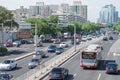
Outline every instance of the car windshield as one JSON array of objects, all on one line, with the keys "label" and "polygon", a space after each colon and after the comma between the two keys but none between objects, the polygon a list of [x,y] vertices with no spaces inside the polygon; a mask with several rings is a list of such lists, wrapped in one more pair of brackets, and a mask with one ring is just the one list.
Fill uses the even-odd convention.
[{"label": "car windshield", "polygon": [[109,64],[108,62],[107,67],[115,67],[117,65],[115,64]]},{"label": "car windshield", "polygon": [[62,72],[62,68],[54,68],[52,71],[52,73],[61,73]]},{"label": "car windshield", "polygon": [[48,47],[50,48],[55,48],[55,46],[53,45],[51,46]]},{"label": "car windshield", "polygon": [[38,62],[40,60],[38,59],[32,59],[31,62]]},{"label": "car windshield", "polygon": [[38,51],[35,53],[39,55],[40,54],[44,54],[44,52],[42,51]]},{"label": "car windshield", "polygon": [[62,48],[57,48],[57,50],[61,50],[60,51],[64,49]]},{"label": "car windshield", "polygon": [[2,62],[5,64],[10,64],[11,61],[10,60],[6,60]]}]

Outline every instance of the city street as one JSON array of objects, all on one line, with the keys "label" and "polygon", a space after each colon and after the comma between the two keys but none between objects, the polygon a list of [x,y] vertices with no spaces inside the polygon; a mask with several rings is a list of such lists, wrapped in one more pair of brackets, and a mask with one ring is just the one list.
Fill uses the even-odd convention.
[{"label": "city street", "polygon": [[[112,60],[116,60],[119,66],[119,71],[120,69],[120,65],[119,60],[120,62],[119,58],[120,56],[114,56],[113,53],[115,51],[120,52],[120,50],[117,48],[116,50],[116,47],[120,47],[119,46],[120,40],[119,38],[117,42],[117,36],[115,36],[115,40],[111,41],[112,40],[99,42],[102,43],[103,49],[102,56],[103,58],[99,65],[100,66],[96,69],[84,69],[80,67],[80,55],[78,54],[74,57],[65,63],[66,64],[60,65],[68,69],[69,71],[69,75],[66,80],[82,80],[80,79],[85,80],[104,80],[102,79],[107,80],[115,80],[113,79],[119,80],[120,78],[120,73],[119,73],[116,75],[112,75],[106,74],[105,68],[106,62]],[[48,76],[43,79],[45,80],[49,80],[49,76]]]}]

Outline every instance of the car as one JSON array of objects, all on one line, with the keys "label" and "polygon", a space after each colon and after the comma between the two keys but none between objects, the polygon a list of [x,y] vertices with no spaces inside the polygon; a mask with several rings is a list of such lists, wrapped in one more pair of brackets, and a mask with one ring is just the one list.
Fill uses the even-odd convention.
[{"label": "car", "polygon": [[64,50],[62,47],[61,47],[60,47],[56,49],[56,54],[60,54],[65,51]]},{"label": "car", "polygon": [[56,45],[50,45],[47,50],[49,52],[55,52],[57,47]]},{"label": "car", "polygon": [[13,75],[3,72],[1,73],[0,74],[0,80],[13,80],[11,79],[15,80],[13,78]]},{"label": "car", "polygon": [[31,39],[27,40],[28,42],[28,44],[33,44],[35,42]]},{"label": "car", "polygon": [[19,41],[14,41],[13,44],[13,46],[16,46],[21,45],[21,42]]},{"label": "car", "polygon": [[21,44],[28,44],[28,41],[26,39],[22,39],[20,40]]},{"label": "car", "polygon": [[92,35],[87,35],[87,40],[92,40]]},{"label": "car", "polygon": [[82,36],[82,41],[85,42],[87,41],[87,36]]},{"label": "car", "polygon": [[104,37],[103,40],[103,41],[107,41],[108,39],[108,37]]},{"label": "car", "polygon": [[69,70],[63,67],[54,67],[50,72],[49,74],[50,80],[56,79],[57,80],[61,79],[64,80],[65,80],[69,73]]},{"label": "car", "polygon": [[34,43],[34,47],[42,47],[43,45],[44,44],[40,41],[37,43],[38,44]]},{"label": "car", "polygon": [[53,43],[56,44],[60,44],[61,40],[60,42],[60,39],[54,39]]},{"label": "car", "polygon": [[113,40],[113,37],[111,36],[110,35],[109,40]]},{"label": "car", "polygon": [[33,57],[44,58],[46,57],[46,55],[44,51],[42,50],[38,50],[40,51],[36,51],[34,55],[33,53]]},{"label": "car", "polygon": [[108,74],[113,73],[118,73],[118,67],[117,69],[118,64],[114,61],[115,62],[108,62],[106,65],[106,73],[110,73]]},{"label": "car", "polygon": [[[71,38],[71,44],[74,44],[74,38]],[[77,40],[75,41],[77,45],[81,43],[79,42]]]},{"label": "car", "polygon": [[37,66],[41,63],[42,59],[36,58],[32,58],[29,62],[28,64],[28,68],[31,69],[35,68]]},{"label": "car", "polygon": [[12,70],[12,69],[17,67],[17,63],[15,59],[8,59],[4,60],[1,64],[0,62],[0,70]]},{"label": "car", "polygon": [[12,47],[13,45],[13,43],[11,42],[5,42],[4,45],[6,47]]},{"label": "car", "polygon": [[64,42],[61,42],[59,46],[60,47],[64,47],[62,48],[68,47],[68,44]]}]

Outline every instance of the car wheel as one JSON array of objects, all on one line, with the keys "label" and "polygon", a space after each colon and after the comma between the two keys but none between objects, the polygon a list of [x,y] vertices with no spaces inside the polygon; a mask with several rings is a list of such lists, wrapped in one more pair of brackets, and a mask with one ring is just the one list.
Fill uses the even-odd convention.
[{"label": "car wheel", "polygon": [[17,68],[17,64],[16,63],[15,68]]},{"label": "car wheel", "polygon": [[10,65],[9,70],[12,70],[12,67]]}]

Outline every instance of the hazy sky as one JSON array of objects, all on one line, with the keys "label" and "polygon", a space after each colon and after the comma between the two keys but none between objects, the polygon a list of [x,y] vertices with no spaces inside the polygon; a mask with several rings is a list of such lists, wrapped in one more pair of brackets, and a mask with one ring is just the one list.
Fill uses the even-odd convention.
[{"label": "hazy sky", "polygon": [[60,5],[62,3],[67,3],[71,5],[73,4],[73,1],[81,1],[83,5],[87,5],[88,7],[88,20],[93,21],[91,22],[95,22],[99,16],[99,12],[104,5],[106,5],[113,4],[116,8],[117,11],[119,11],[119,16],[120,14],[120,0],[0,0],[0,6],[3,6],[11,10],[13,10],[17,9],[21,6],[25,6],[25,8],[29,8],[30,5],[35,5],[37,1],[38,2],[45,2],[46,6],[48,4],[56,4]]}]

